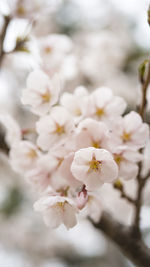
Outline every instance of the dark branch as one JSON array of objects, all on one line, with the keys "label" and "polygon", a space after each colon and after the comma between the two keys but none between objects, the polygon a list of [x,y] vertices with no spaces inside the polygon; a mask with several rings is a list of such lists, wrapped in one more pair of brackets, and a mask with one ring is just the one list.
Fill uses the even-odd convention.
[{"label": "dark branch", "polygon": [[4,23],[0,37],[0,66],[1,66],[3,58],[5,54],[3,47],[5,38],[6,36],[7,29],[10,21],[10,17],[8,16],[4,16]]},{"label": "dark branch", "polygon": [[144,120],[144,113],[146,105],[146,97],[148,86],[150,82],[150,62],[149,60],[147,74],[145,80],[144,82],[143,80],[142,87],[142,101],[139,109],[139,113]]},{"label": "dark branch", "polygon": [[103,212],[100,222],[96,223],[92,222],[95,227],[100,230],[111,240],[116,244],[117,244],[125,256],[130,260],[137,266],[142,267],[149,267],[150,265],[150,251],[145,245],[141,239],[137,236],[133,235],[132,228],[127,226],[125,226],[118,222],[107,213]]},{"label": "dark branch", "polygon": [[120,194],[121,198],[122,198],[126,200],[130,203],[134,205],[135,205],[135,200],[131,197],[128,195],[127,194],[124,190],[124,188],[122,182],[119,180],[117,180],[113,185],[115,189],[119,191],[121,195]]}]

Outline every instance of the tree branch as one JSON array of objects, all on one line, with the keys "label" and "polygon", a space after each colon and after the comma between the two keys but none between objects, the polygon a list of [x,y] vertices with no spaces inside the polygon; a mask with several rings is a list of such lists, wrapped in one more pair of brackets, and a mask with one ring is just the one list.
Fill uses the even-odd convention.
[{"label": "tree branch", "polygon": [[119,191],[121,195],[120,194],[121,198],[122,198],[126,200],[133,205],[135,205],[135,200],[131,197],[128,195],[127,194],[124,190],[124,188],[122,182],[118,179],[113,185],[114,188]]},{"label": "tree branch", "polygon": [[118,222],[107,213],[103,212],[100,222],[96,223],[92,222],[95,227],[100,230],[111,240],[116,244],[117,244],[125,256],[130,260],[137,266],[142,267],[149,267],[150,265],[150,251],[145,245],[142,240],[142,239],[137,236],[133,235],[132,228],[132,227],[125,226]]},{"label": "tree branch", "polygon": [[4,16],[4,23],[0,37],[0,67],[2,64],[3,57],[5,53],[3,49],[4,42],[8,26],[10,21],[10,17],[8,16]]},{"label": "tree branch", "polygon": [[142,101],[139,109],[139,113],[143,119],[144,121],[144,112],[146,105],[146,97],[148,86],[150,82],[150,62],[149,60],[147,74],[145,80],[144,82],[143,80],[142,87]]}]

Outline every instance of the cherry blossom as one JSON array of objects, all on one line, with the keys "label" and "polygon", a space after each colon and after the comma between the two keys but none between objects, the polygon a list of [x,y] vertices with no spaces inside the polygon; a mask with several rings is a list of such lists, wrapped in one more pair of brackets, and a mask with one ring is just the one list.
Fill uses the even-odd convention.
[{"label": "cherry blossom", "polygon": [[47,36],[39,39],[39,43],[40,53],[42,61],[42,67],[51,77],[55,72],[59,73],[59,74],[63,80],[67,79],[68,80],[76,75],[76,59],[72,52],[73,45],[72,41],[68,36],[61,34],[52,34]]},{"label": "cherry blossom", "polygon": [[[36,163],[27,173],[26,171],[25,177],[28,183],[30,183],[35,190],[39,192],[40,192],[44,191],[47,187],[51,185],[51,180],[52,174],[56,169],[58,165],[58,160],[50,154],[46,154],[44,155],[40,155],[40,156],[36,162]],[[55,178],[55,185],[57,181]]]},{"label": "cherry blossom", "polygon": [[83,182],[86,186],[87,191],[88,190],[97,190],[103,183],[107,182],[111,182],[115,180],[117,178],[118,174],[118,168],[110,153],[104,149],[98,149],[91,147],[88,148],[86,148],[78,150],[75,154],[74,159],[71,166],[71,170],[76,179]]},{"label": "cherry blossom", "polygon": [[103,148],[107,149],[110,145],[110,141],[109,130],[107,126],[107,125],[102,122],[99,122],[95,120],[88,118],[86,119],[81,121],[78,125],[74,140],[76,150],[80,149],[81,148],[88,147]]},{"label": "cherry blossom", "polygon": [[74,124],[70,115],[67,111],[67,110],[60,106],[56,106],[51,109],[51,113],[48,115],[40,118],[36,125],[36,128],[39,135],[37,142],[38,146],[44,150],[48,150],[51,146],[55,144],[56,145],[61,144],[65,142],[65,138],[72,132],[74,128]]},{"label": "cherry blossom", "polygon": [[79,118],[79,120],[82,116],[84,112],[84,103],[88,95],[88,93],[85,87],[81,86],[75,89],[73,94],[67,92],[63,93],[63,94],[60,99],[60,103],[67,109],[71,112],[72,115]]},{"label": "cherry blossom", "polygon": [[119,169],[119,173],[118,175],[119,177],[127,180],[136,178],[139,169],[137,163],[143,159],[143,155],[141,154],[137,151],[132,150],[125,147],[121,147],[117,149],[113,155],[114,155],[114,160],[115,160],[117,164]]},{"label": "cherry blossom", "polygon": [[102,213],[103,207],[103,202],[99,195],[98,194],[89,192],[88,195],[88,199],[84,208],[81,212],[82,212],[81,214],[85,217],[90,217],[96,224],[99,221]]},{"label": "cherry blossom", "polygon": [[22,104],[31,106],[31,111],[36,114],[39,115],[43,115],[50,111],[51,106],[52,106],[57,103],[60,90],[60,83],[57,75],[56,75],[51,79],[41,70],[36,70],[32,72],[28,75],[27,82],[27,88],[23,91],[22,98]]},{"label": "cherry blossom", "polygon": [[28,141],[19,141],[17,145],[13,146],[10,152],[10,158],[11,164],[14,170],[15,170],[18,172],[22,172],[22,171],[26,172],[27,171],[34,167],[36,163],[39,156],[40,156],[40,152],[36,146],[32,143]]},{"label": "cherry blossom", "polygon": [[47,195],[48,196],[44,196],[40,199],[34,204],[34,208],[35,210],[43,213],[44,220],[47,226],[50,226],[51,228],[55,228],[59,226],[60,224],[64,224],[65,225],[67,229],[69,229],[75,226],[77,222],[76,219],[76,209],[74,204],[70,199],[66,197]]},{"label": "cherry blossom", "polygon": [[149,135],[149,129],[147,124],[142,122],[142,120],[139,114],[133,111],[123,117],[119,117],[121,118],[117,120],[119,121],[114,121],[113,129],[112,134],[112,138],[114,138],[114,142],[119,145],[123,145],[128,146],[133,148],[131,149],[139,149],[145,146],[147,142]]},{"label": "cherry blossom", "polygon": [[94,91],[89,98],[89,99],[87,102],[87,109],[86,107],[87,116],[89,116],[99,120],[103,120],[105,121],[111,117],[122,115],[125,110],[126,107],[126,103],[123,98],[116,96],[113,95],[112,90],[106,87],[101,87]]}]

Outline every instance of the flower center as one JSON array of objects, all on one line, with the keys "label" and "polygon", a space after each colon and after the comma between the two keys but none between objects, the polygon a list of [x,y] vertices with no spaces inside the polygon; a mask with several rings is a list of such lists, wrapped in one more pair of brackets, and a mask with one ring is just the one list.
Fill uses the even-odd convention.
[{"label": "flower center", "polygon": [[124,131],[122,137],[123,142],[125,142],[130,141],[131,137],[131,133],[128,133]]},{"label": "flower center", "polygon": [[56,128],[55,133],[57,133],[59,135],[66,133],[65,132],[64,126],[60,126],[60,125],[56,123]]},{"label": "flower center", "polygon": [[25,10],[23,6],[20,5],[17,10],[17,14],[20,15],[24,15],[25,14]]},{"label": "flower center", "polygon": [[28,157],[32,159],[35,159],[37,157],[37,153],[34,149],[30,149],[30,150],[27,154]]},{"label": "flower center", "polygon": [[114,157],[114,159],[118,165],[120,164],[123,159],[124,158],[120,155],[115,154]]},{"label": "flower center", "polygon": [[102,108],[97,108],[96,113],[95,114],[99,117],[103,116],[104,114],[104,109]]},{"label": "flower center", "polygon": [[58,202],[57,205],[61,208],[63,208],[65,203],[66,202]]},{"label": "flower center", "polygon": [[95,141],[92,142],[92,147],[99,148],[100,148],[100,143]]},{"label": "flower center", "polygon": [[81,116],[82,114],[80,109],[76,109],[75,114],[76,112],[76,116]]},{"label": "flower center", "polygon": [[52,52],[52,48],[50,46],[46,46],[44,50],[46,52],[44,53],[50,54]]},{"label": "flower center", "polygon": [[42,99],[44,103],[50,102],[51,96],[49,92],[47,90],[47,92],[41,95]]},{"label": "flower center", "polygon": [[90,172],[91,170],[96,172],[99,171],[102,165],[102,162],[97,160],[96,159],[94,155],[92,159],[89,163],[89,167],[90,165],[89,170]]}]

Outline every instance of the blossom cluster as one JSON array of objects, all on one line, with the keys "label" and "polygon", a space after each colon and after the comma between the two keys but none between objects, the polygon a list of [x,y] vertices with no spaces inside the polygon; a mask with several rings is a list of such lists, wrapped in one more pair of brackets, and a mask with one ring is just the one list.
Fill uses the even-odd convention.
[{"label": "blossom cluster", "polygon": [[14,170],[24,175],[29,184],[38,192],[39,198],[34,205],[35,210],[42,213],[46,224],[51,227],[55,228],[63,223],[68,229],[75,226],[79,217],[91,217],[95,222],[99,221],[102,210],[102,200],[100,199],[99,192],[104,183],[113,183],[118,179],[126,180],[135,179],[138,173],[138,163],[144,158],[140,150],[145,147],[149,137],[149,129],[147,124],[142,122],[140,115],[134,111],[124,114],[126,109],[126,102],[120,97],[113,94],[112,90],[106,87],[101,87],[90,93],[85,87],[81,86],[76,88],[73,93],[65,92],[61,92],[59,77],[56,75],[50,78],[43,70],[39,69],[30,73],[27,79],[27,87],[23,90],[22,99],[22,103],[29,106],[30,110],[39,117],[35,126],[35,132],[36,138],[32,142],[28,137],[29,129],[20,130],[16,122],[9,118],[0,119],[5,124],[10,120],[11,127],[7,133],[7,140],[10,146],[10,160]]}]

